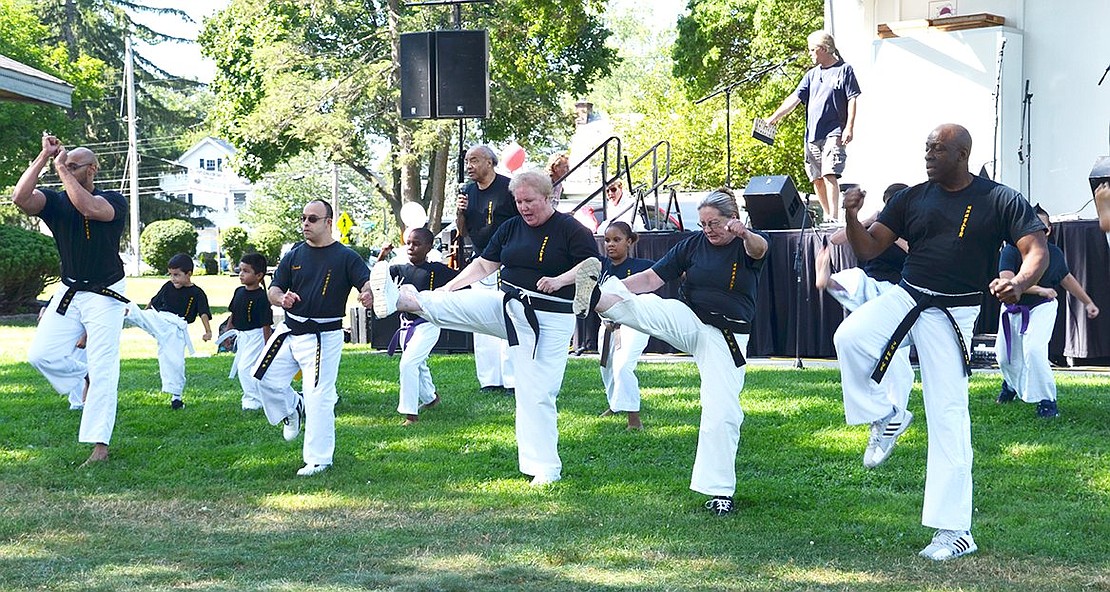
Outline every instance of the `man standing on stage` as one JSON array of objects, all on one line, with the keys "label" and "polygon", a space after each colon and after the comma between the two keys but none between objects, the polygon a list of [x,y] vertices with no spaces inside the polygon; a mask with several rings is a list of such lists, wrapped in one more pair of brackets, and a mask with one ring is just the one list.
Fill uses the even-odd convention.
[{"label": "man standing on stage", "polygon": [[[342,327],[347,298],[352,288],[360,290],[359,301],[368,308],[372,305],[368,267],[356,252],[335,240],[331,233],[333,214],[331,204],[322,200],[312,200],[304,206],[301,217],[304,242],[282,257],[267,293],[270,303],[285,310],[285,319],[268,340],[265,351],[257,363],[254,376],[261,381],[259,389],[265,415],[272,426],[282,422],[286,441],[293,441],[299,433],[302,413],[306,419],[303,449],[304,466],[296,472],[300,476],[310,476],[327,470],[332,465],[335,442],[335,424],[334,407],[337,401],[336,383],[344,339]],[[298,370],[302,372],[303,396],[293,390],[289,384]]]},{"label": "man standing on stage", "polygon": [[845,147],[854,138],[854,123],[856,115],[856,99],[861,93],[853,68],[843,61],[837,50],[832,35],[823,31],[817,31],[808,35],[808,47],[815,66],[804,75],[795,92],[786,98],[767,122],[775,124],[801,104],[806,104],[805,159],[808,175],[813,184],[821,205],[827,217],[834,220],[840,217],[839,209],[840,189],[838,180],[844,169],[846,157]]},{"label": "man standing on stage", "polygon": [[[478,145],[467,151],[465,159],[465,171],[471,182],[466,184],[458,197],[456,219],[460,237],[469,237],[473,245],[473,253],[475,258],[483,252],[497,228],[506,221],[519,215],[513,196],[509,189],[509,178],[495,172],[494,167],[497,163],[497,157],[491,148],[485,145]],[[493,392],[503,390],[512,393],[515,387],[511,361],[508,355],[508,341],[483,334],[474,333],[473,337],[477,378],[483,392]],[[498,290],[499,272],[472,284],[473,289]]]},{"label": "man standing on stage", "polygon": [[[952,559],[978,550],[970,531],[972,515],[972,467],[971,424],[968,406],[969,347],[984,288],[1004,303],[1013,303],[1042,276],[1048,261],[1043,225],[1021,193],[967,171],[972,141],[965,127],[945,123],[931,132],[926,142],[925,159],[928,181],[895,194],[869,229],[856,218],[865,194],[856,188],[845,194],[846,231],[857,258],[874,259],[901,236],[910,244],[900,284],[862,305],[841,324],[834,337],[841,370],[846,419],[849,424],[871,424],[871,436],[862,461],[871,468],[888,459],[897,439],[913,421],[913,414],[892,404],[880,383],[895,350],[908,333],[918,350],[928,433],[928,453],[922,524],[937,529],[931,542],[919,555],[934,560]],[[1015,245],[1023,258],[1019,269],[1011,278],[996,277],[995,257],[1003,240]]]},{"label": "man standing on stage", "polygon": [[[92,453],[82,466],[107,460],[109,444],[114,427],[118,395],[120,336],[127,300],[123,297],[125,272],[118,252],[129,205],[121,194],[96,188],[94,180],[99,165],[96,155],[87,148],[66,149],[55,136],[43,134],[41,151],[18,181],[12,199],[23,213],[40,218],[52,232],[61,260],[61,287],[55,292],[42,317],[29,351],[29,362],[44,375],[58,393],[69,395],[71,402],[89,385],[79,430],[79,442],[93,444]],[[64,190],[36,188],[36,180],[51,158]],[[74,344],[86,334],[87,363],[74,355]]]}]

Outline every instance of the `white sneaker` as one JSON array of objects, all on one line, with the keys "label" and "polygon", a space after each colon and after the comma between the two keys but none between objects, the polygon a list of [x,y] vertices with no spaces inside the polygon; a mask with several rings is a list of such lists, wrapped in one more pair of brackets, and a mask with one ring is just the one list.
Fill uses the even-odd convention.
[{"label": "white sneaker", "polygon": [[895,408],[890,415],[883,419],[872,423],[870,427],[871,433],[868,444],[864,454],[863,465],[867,468],[874,468],[886,460],[892,452],[898,438],[908,427],[912,423],[913,415],[907,410],[899,410]]},{"label": "white sneaker", "polygon": [[385,262],[377,262],[370,272],[370,281],[373,298],[373,313],[378,318],[384,318],[397,311],[396,305],[399,295],[399,291],[389,272],[389,264]]},{"label": "white sneaker", "polygon": [[601,271],[601,262],[596,258],[592,257],[585,260],[578,266],[575,277],[575,295],[573,305],[573,312],[579,317],[586,317],[590,311],[594,293],[597,287]]},{"label": "white sneaker", "polygon": [[262,404],[258,400],[243,398],[241,401],[241,409],[245,411],[250,411],[259,410],[263,408]]},{"label": "white sneaker", "polygon": [[535,475],[531,481],[529,486],[535,487],[539,487],[553,483],[561,480],[561,475],[550,476],[540,474],[542,475]]},{"label": "white sneaker", "polygon": [[79,411],[83,410],[85,404],[81,403],[70,403],[69,408],[70,411]]},{"label": "white sneaker", "polygon": [[937,561],[943,561],[955,558],[978,551],[970,531],[938,529],[935,534],[930,544],[919,552],[920,556]]},{"label": "white sneaker", "polygon": [[331,464],[325,464],[307,465],[298,470],[296,474],[299,476],[310,476],[318,474],[325,471],[330,468]]},{"label": "white sneaker", "polygon": [[286,441],[292,441],[297,438],[300,432],[301,420],[304,410],[303,396],[299,394],[297,396],[295,409],[293,413],[283,419],[283,435]]}]

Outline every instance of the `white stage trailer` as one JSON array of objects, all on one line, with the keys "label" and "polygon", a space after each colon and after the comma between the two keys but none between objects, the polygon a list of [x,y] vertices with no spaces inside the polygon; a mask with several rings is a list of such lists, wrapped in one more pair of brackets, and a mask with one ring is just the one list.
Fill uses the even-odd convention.
[{"label": "white stage trailer", "polygon": [[[880,208],[882,190],[892,182],[918,183],[924,180],[924,143],[928,132],[940,123],[953,122],[966,126],[973,136],[972,168],[977,173],[982,166],[995,179],[1017,189],[1058,218],[1096,218],[1087,177],[1096,158],[1110,153],[1110,75],[1100,86],[1098,82],[1110,64],[1110,0],[826,0],[826,22],[844,59],[855,68],[862,87],[855,139],[848,149],[849,156],[843,182],[857,182],[870,191],[866,212]],[[1004,17],[1005,25],[950,31],[927,24],[931,12],[950,5],[958,17],[984,13]],[[880,38],[876,30],[885,23],[896,37]]]}]

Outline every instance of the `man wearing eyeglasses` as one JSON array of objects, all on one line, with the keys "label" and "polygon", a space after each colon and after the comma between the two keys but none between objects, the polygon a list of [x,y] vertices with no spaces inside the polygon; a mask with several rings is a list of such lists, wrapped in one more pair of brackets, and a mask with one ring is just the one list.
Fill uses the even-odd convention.
[{"label": "man wearing eyeglasses", "polygon": [[[29,351],[29,362],[43,374],[58,393],[68,395],[72,406],[80,400],[87,381],[89,385],[79,430],[79,442],[93,444],[92,453],[82,466],[108,460],[109,444],[114,427],[118,394],[120,333],[125,312],[123,264],[119,256],[120,242],[128,209],[126,200],[120,193],[95,188],[94,180],[98,167],[97,157],[91,150],[82,147],[67,150],[55,136],[43,133],[40,152],[18,181],[11,200],[26,215],[39,217],[51,231],[60,256],[62,285],[55,293],[42,317]],[[35,186],[41,172],[52,158],[62,186],[61,192]],[[73,355],[74,345],[85,334],[87,361]]]},{"label": "man wearing eyeglasses", "polygon": [[[494,172],[498,157],[488,145],[477,145],[468,150],[465,157],[465,170],[470,182],[460,189],[457,204],[456,220],[460,237],[469,237],[473,245],[473,260],[484,251],[495,231],[505,222],[519,215],[513,195],[509,189],[509,178]],[[473,337],[477,379],[483,392],[513,392],[515,384],[506,340],[491,336],[475,333]],[[499,272],[474,283],[470,288],[479,289],[498,290]]]},{"label": "man wearing eyeglasses", "polygon": [[[283,424],[283,435],[288,442],[299,436],[302,414],[305,422],[303,457],[305,466],[297,471],[298,476],[311,476],[327,470],[332,464],[335,442],[334,407],[338,398],[335,386],[343,344],[342,320],[351,288],[360,290],[359,299],[364,306],[372,306],[368,267],[356,252],[335,240],[332,234],[333,209],[327,201],[313,199],[303,207],[301,221],[304,242],[294,248],[281,259],[268,290],[269,302],[285,310],[285,320],[272,334],[260,359],[256,363],[254,374],[261,382],[259,390],[267,419],[272,425]],[[298,369],[303,373],[303,396],[293,390],[290,384]]]}]

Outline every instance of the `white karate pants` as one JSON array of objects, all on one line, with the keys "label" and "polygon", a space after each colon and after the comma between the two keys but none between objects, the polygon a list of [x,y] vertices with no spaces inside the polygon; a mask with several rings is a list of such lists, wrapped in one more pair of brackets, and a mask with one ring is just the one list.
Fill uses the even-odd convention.
[{"label": "white karate pants", "polygon": [[427,362],[430,354],[439,339],[442,330],[431,322],[424,322],[413,327],[407,344],[405,343],[408,331],[402,331],[400,338],[402,353],[399,365],[399,396],[398,413],[408,415],[418,415],[420,405],[430,403],[435,397],[436,389]]},{"label": "white karate pants", "polygon": [[[39,324],[28,352],[29,363],[40,372],[57,392],[67,396],[71,402],[80,401],[86,374],[91,382],[83,410],[79,433],[79,442],[110,444],[116,416],[120,362],[120,337],[126,305],[112,298],[89,292],[79,292],[73,297],[65,316],[56,313],[59,302],[68,288],[62,284],[55,292]],[[74,345],[83,334],[87,335],[85,354],[87,361],[74,354]],[[121,280],[107,287],[120,294],[124,294],[125,282]]]},{"label": "white karate pants", "polygon": [[[746,366],[737,368],[721,330],[701,322],[687,305],[678,300],[661,298],[653,294],[630,295],[615,277],[602,284],[602,293],[616,294],[624,298],[599,316],[660,339],[693,356],[700,374],[700,399],[702,408],[697,448],[691,480],[690,489],[711,496],[733,496],[736,485],[735,463],[739,442],[740,428],[744,417],[738,394],[743,390]],[[749,335],[735,334],[736,342],[741,351],[746,352]]]},{"label": "white karate pants", "polygon": [[[523,474],[553,478],[561,477],[562,464],[558,453],[557,398],[565,370],[570,339],[575,329],[574,314],[535,311],[541,331],[534,358],[533,350],[537,340],[525,317],[523,303],[513,300],[507,306],[520,343],[509,350],[517,380],[515,397],[516,409],[516,434],[519,468]],[[424,318],[442,328],[474,332],[503,339],[507,338],[502,302],[503,292],[471,289],[453,292],[422,291],[417,294]]]},{"label": "white karate pants", "polygon": [[[922,521],[925,526],[938,529],[967,530],[971,528],[972,506],[972,470],[971,423],[968,408],[968,378],[964,371],[964,360],[951,323],[940,309],[931,308],[924,311],[909,332],[918,351],[928,435],[928,450]],[[897,326],[915,305],[914,299],[902,288],[897,286],[860,307],[841,324],[834,337],[841,373],[847,424],[868,424],[883,418],[891,412],[891,404],[884,387],[876,384],[870,378],[880,354]],[[960,329],[965,347],[969,349],[979,306],[949,308]]]},{"label": "white karate pants", "polygon": [[641,404],[639,384],[635,371],[641,356],[649,341],[649,336],[630,327],[621,326],[615,332],[602,323],[601,332],[598,339],[598,346],[603,348],[607,334],[612,333],[608,362],[608,366],[601,366],[600,371],[610,410],[617,412],[639,412]]},{"label": "white karate pants", "polygon": [[[1056,384],[1048,357],[1048,349],[1057,316],[1058,302],[1054,300],[1035,306],[1030,312],[1030,318],[1025,334],[1021,334],[1021,314],[1012,314],[1007,318],[1001,311],[995,349],[997,360],[1004,379],[1025,403],[1037,403],[1043,400],[1055,401],[1057,396]],[[1011,327],[1010,355],[1007,359],[1005,333],[1003,327],[1007,322]]]},{"label": "white karate pants", "polygon": [[[480,387],[495,386],[503,386],[507,388],[514,388],[516,383],[514,375],[513,360],[509,353],[509,344],[505,339],[492,336],[484,333],[474,332],[473,339],[476,373]],[[498,287],[499,272],[496,272],[471,285],[471,290],[483,290],[492,291],[500,297],[504,295]]]},{"label": "white karate pants", "polygon": [[259,381],[253,377],[253,370],[258,360],[265,351],[266,342],[262,328],[243,331],[236,331],[236,351],[230,370],[229,379],[237,376],[243,392],[242,397],[242,403],[262,403]]}]

